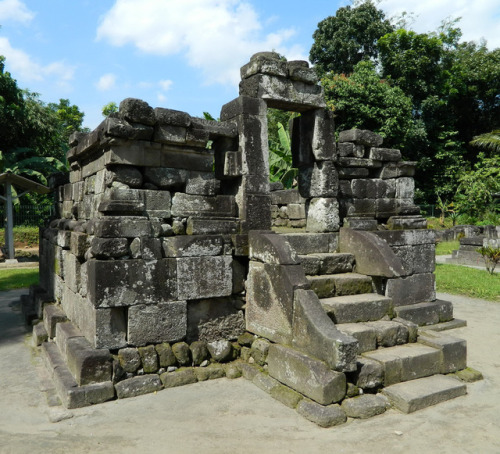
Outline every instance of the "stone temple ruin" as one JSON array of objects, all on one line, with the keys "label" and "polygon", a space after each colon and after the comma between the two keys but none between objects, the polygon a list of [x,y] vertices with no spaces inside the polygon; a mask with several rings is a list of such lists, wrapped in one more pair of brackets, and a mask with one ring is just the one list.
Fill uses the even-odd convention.
[{"label": "stone temple ruin", "polygon": [[[32,288],[23,305],[28,320],[40,319],[33,332],[64,406],[74,408],[223,376],[234,378],[242,375],[300,414],[324,427],[338,424],[350,417],[366,417],[384,412],[390,405],[407,413],[466,393],[466,386],[452,374],[466,367],[466,342],[441,332],[465,323],[454,319],[451,302],[436,300],[434,274],[434,237],[413,202],[415,163],[402,161],[400,151],[382,148],[382,137],[367,130],[341,131],[336,144],[333,114],[327,110],[321,86],[306,62],[280,60],[275,53],[259,53],[241,68],[240,96],[222,107],[219,121],[209,121],[164,108],[152,108],[141,100],[127,99],[90,134],[74,136],[69,153],[70,175],[53,181],[59,216],[41,231],[40,285]],[[267,108],[299,112],[291,131],[294,167],[299,168],[298,189],[285,190],[269,182]]]}]

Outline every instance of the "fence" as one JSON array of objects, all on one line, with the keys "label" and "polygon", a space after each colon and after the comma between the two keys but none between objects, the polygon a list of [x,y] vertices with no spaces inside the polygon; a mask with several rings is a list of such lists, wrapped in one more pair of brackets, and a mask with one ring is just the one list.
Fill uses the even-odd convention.
[{"label": "fence", "polygon": [[[20,205],[18,206],[14,206],[13,213],[14,211],[14,226],[24,225],[25,226],[41,226],[45,225],[47,221],[54,213],[54,207],[51,205]],[[4,204],[0,204],[0,228],[5,228],[6,222],[6,212]]]},{"label": "fence", "polygon": [[436,208],[435,205],[419,205],[421,212],[421,214],[425,217],[435,217],[436,212]]}]

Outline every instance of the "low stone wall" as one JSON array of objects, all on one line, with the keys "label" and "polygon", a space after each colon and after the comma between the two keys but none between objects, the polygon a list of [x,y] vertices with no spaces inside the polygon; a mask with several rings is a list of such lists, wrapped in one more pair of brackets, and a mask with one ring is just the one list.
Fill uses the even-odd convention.
[{"label": "low stone wall", "polygon": [[500,226],[489,225],[485,226],[465,225],[458,225],[448,229],[435,229],[436,242],[458,240],[456,239],[475,237],[483,235],[489,238],[500,238]]}]

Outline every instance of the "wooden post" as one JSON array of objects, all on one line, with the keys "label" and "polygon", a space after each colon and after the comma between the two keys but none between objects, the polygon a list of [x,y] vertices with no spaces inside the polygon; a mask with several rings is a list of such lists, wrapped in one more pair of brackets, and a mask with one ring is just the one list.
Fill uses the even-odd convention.
[{"label": "wooden post", "polygon": [[5,182],[5,199],[7,216],[6,235],[6,239],[7,253],[8,259],[15,259],[14,241],[13,232],[13,212],[12,189],[10,182]]}]

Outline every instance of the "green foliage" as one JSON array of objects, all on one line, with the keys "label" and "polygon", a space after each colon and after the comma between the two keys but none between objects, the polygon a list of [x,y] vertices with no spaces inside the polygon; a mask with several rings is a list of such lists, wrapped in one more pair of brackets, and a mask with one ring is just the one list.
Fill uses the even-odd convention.
[{"label": "green foliage", "polygon": [[118,112],[118,107],[116,103],[112,101],[102,107],[102,115],[105,117]]},{"label": "green foliage", "polygon": [[438,255],[451,255],[453,250],[458,250],[460,245],[459,241],[458,240],[455,240],[451,241],[446,241],[440,242],[436,244],[435,254]]},{"label": "green foliage", "polygon": [[491,275],[486,271],[458,265],[437,264],[435,274],[437,291],[463,295],[486,299],[491,301],[500,302],[500,276],[497,274]]},{"label": "green foliage", "polygon": [[330,73],[324,76],[321,82],[324,88],[328,106],[336,113],[336,129],[340,131],[353,128],[357,128],[373,130],[383,136],[385,145],[391,147],[404,148],[406,143],[413,143],[417,137],[423,134],[420,125],[414,122],[412,115],[412,106],[411,101],[400,88],[390,85],[386,80],[380,79],[372,62],[364,61],[355,65],[353,74],[349,76],[341,74]]},{"label": "green foliage", "polygon": [[493,194],[500,192],[500,155],[496,155],[492,157],[488,157],[483,153],[479,153],[477,162],[473,170],[465,171],[459,176],[459,185],[455,199],[460,211],[469,215],[477,217],[483,217],[489,212],[498,212],[498,204],[493,197]]},{"label": "green foliage", "polygon": [[[39,231],[38,227],[28,226],[14,226],[13,230],[14,240],[15,243],[25,243],[29,246],[37,246],[39,242]],[[0,244],[5,244],[5,229],[0,229]]]},{"label": "green foliage", "polygon": [[277,124],[278,130],[277,129],[278,141],[272,140],[269,141],[269,156],[270,178],[272,182],[280,181],[285,188],[292,188],[297,177],[298,171],[296,168],[292,168],[292,158],[290,137],[289,133],[279,121]]},{"label": "green foliage", "polygon": [[0,291],[12,290],[19,288],[25,288],[38,284],[39,280],[39,272],[37,268],[31,269],[6,269],[0,270]]},{"label": "green foliage", "polygon": [[475,138],[469,143],[472,145],[485,150],[489,150],[496,153],[500,153],[500,129],[496,129],[496,130],[473,137]]},{"label": "green foliage", "polygon": [[483,246],[477,250],[483,257],[485,261],[485,265],[487,270],[490,274],[493,274],[495,269],[497,265],[500,261],[500,248],[496,248],[491,246]]},{"label": "green foliage", "polygon": [[334,16],[329,17],[320,22],[313,36],[314,42],[310,52],[310,61],[315,64],[315,68],[321,76],[328,72],[342,73],[346,74],[351,73],[357,63],[374,59],[378,56],[377,40],[384,35],[393,31],[393,27],[385,17],[384,11],[377,9],[373,1],[363,1],[354,7],[348,6],[339,8]]}]

